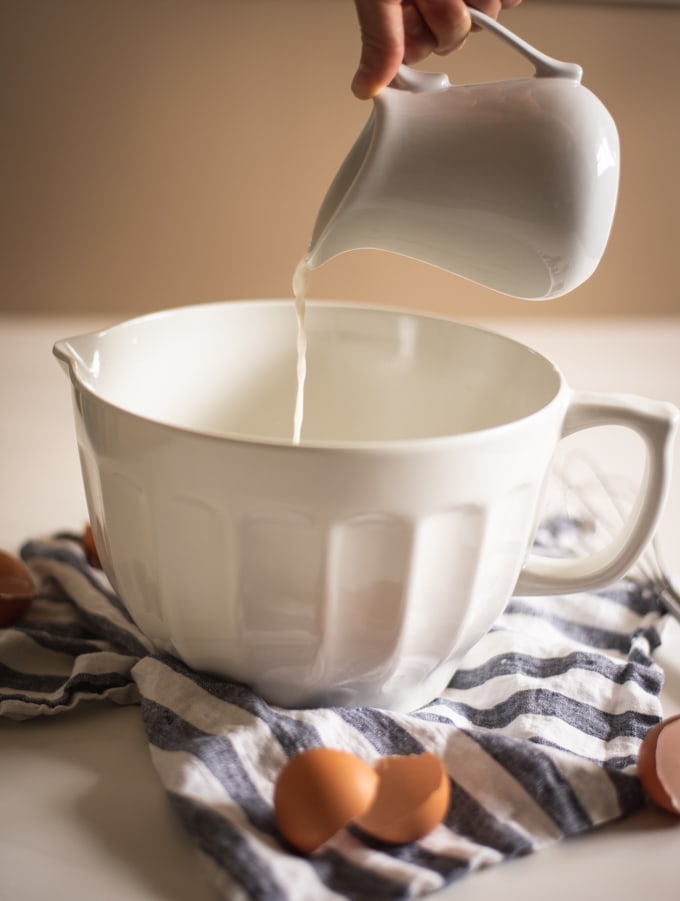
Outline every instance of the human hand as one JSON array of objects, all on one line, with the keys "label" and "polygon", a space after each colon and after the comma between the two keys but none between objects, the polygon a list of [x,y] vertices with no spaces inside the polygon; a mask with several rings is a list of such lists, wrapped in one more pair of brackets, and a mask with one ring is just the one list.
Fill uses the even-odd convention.
[{"label": "human hand", "polygon": [[462,46],[471,30],[471,23],[468,6],[472,6],[495,19],[502,9],[516,7],[522,0],[476,0],[467,3],[463,0],[354,0],[361,32],[362,49],[359,66],[352,82],[352,91],[360,99],[370,99],[394,78],[401,64],[418,62],[432,53],[444,55]]}]

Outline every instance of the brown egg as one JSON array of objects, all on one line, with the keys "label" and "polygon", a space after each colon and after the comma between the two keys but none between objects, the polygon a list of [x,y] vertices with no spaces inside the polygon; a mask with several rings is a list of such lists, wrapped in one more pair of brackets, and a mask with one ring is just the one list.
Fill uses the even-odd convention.
[{"label": "brown egg", "polygon": [[661,807],[674,814],[680,814],[680,714],[661,721],[649,731],[641,745],[638,758],[638,773],[644,790],[648,797]]},{"label": "brown egg", "polygon": [[374,765],[380,780],[377,794],[370,808],[354,820],[355,824],[371,836],[385,842],[400,844],[416,841],[431,832],[443,819],[448,809],[450,800],[450,784],[447,773],[441,760],[430,752],[417,755],[384,757]]},{"label": "brown egg", "polygon": [[30,605],[35,593],[34,583],[26,566],[17,558],[0,550],[0,627],[7,627],[24,615]]},{"label": "brown egg", "polygon": [[281,771],[276,783],[274,795],[274,810],[277,826],[289,843],[302,852],[310,854],[370,806],[378,786],[378,775],[372,767],[354,755],[340,750],[324,748],[315,748],[303,752],[292,758]]},{"label": "brown egg", "polygon": [[390,756],[379,759],[373,767],[351,754],[337,750],[318,748],[303,752],[290,760],[280,773],[275,787],[274,810],[278,828],[291,845],[306,854],[314,851],[342,829],[353,823],[370,836],[384,842],[403,844],[418,840],[433,830],[442,820],[448,809],[450,797],[450,785],[447,773],[440,759],[429,753],[405,756]]},{"label": "brown egg", "polygon": [[90,565],[97,568],[101,568],[101,564],[95,544],[91,525],[87,523],[84,530],[82,538],[83,547],[88,561]]}]

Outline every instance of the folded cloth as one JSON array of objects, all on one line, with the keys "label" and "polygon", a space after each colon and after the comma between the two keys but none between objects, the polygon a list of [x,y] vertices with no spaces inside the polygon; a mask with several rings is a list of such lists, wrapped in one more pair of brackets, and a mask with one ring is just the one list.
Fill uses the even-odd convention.
[{"label": "folded cloth", "polygon": [[[655,586],[626,579],[605,592],[553,598],[513,598],[494,628],[468,655],[444,695],[411,715],[358,707],[294,710],[271,707],[245,686],[194,671],[175,658],[157,652],[135,626],[101,571],[89,566],[79,541],[63,537],[26,543],[21,554],[40,581],[41,589],[27,617],[0,633],[0,715],[19,719],[64,712],[83,702],[104,699],[120,704],[139,703],[154,766],[182,822],[208,861],[219,897],[265,899],[382,899],[422,897],[475,870],[530,852],[635,811],[644,803],[636,773],[636,756],[643,736],[660,718],[661,669],[652,659],[665,620]],[[348,750],[370,761],[382,755],[434,752],[443,758],[451,780],[451,805],[444,822],[420,842],[395,847],[370,840],[350,826],[308,857],[295,853],[277,832],[272,809],[273,785],[282,766],[295,752],[321,745]],[[546,552],[556,553],[569,544],[579,525],[565,521],[548,524],[538,536]]]}]

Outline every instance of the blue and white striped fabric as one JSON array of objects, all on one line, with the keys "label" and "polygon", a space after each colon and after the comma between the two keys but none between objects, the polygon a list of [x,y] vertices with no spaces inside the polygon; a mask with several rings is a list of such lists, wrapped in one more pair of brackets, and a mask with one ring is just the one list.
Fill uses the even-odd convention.
[{"label": "blue and white striped fabric", "polygon": [[[512,600],[496,626],[470,653],[444,696],[409,716],[364,707],[290,711],[269,706],[245,687],[192,671],[176,659],[157,654],[132,623],[101,572],[89,566],[78,540],[65,537],[25,544],[22,553],[43,587],[27,617],[0,633],[0,715],[19,719],[58,714],[95,699],[140,706],[155,768],[180,818],[212,869],[217,897],[261,899],[389,899],[422,897],[475,870],[530,852],[635,811],[644,803],[635,768],[640,740],[660,717],[661,670],[652,659],[665,620],[654,587],[627,580],[597,595]],[[347,749],[370,761],[380,755],[434,751],[445,760],[452,787],[450,809],[444,823],[420,842],[398,848],[367,840],[350,827],[308,858],[293,852],[277,832],[272,813],[273,782],[285,761],[300,750],[319,745]],[[574,525],[563,524],[539,536],[550,553]]]}]

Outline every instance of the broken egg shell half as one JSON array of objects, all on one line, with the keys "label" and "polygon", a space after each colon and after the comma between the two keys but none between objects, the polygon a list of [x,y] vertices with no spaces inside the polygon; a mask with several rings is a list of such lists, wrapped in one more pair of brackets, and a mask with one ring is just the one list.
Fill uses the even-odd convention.
[{"label": "broken egg shell half", "polygon": [[88,563],[93,567],[97,568],[101,568],[101,564],[94,539],[93,532],[90,524],[88,522],[85,526],[82,537],[82,542]]},{"label": "broken egg shell half", "polygon": [[638,757],[638,773],[643,789],[649,798],[668,812],[680,815],[680,714],[661,721],[648,732],[641,745]]},{"label": "broken egg shell half", "polygon": [[373,767],[351,753],[333,749],[317,748],[303,752],[290,760],[282,770],[275,786],[274,809],[277,826],[288,842],[299,851],[310,854],[342,829],[353,824],[373,839],[392,844],[410,843],[424,837],[442,821],[448,809],[450,797],[450,783],[442,761],[431,753],[380,758]]},{"label": "broken egg shell half", "polygon": [[6,627],[14,623],[26,613],[35,593],[35,587],[29,571],[22,561],[10,554],[0,550],[0,627]]},{"label": "broken egg shell half", "polygon": [[405,844],[421,839],[441,823],[448,810],[450,799],[450,784],[447,773],[441,760],[433,754],[427,752],[417,755],[383,757],[374,765],[379,777],[378,791],[369,809],[354,820],[355,825],[374,838],[388,843]]},{"label": "broken egg shell half", "polygon": [[318,848],[361,813],[367,809],[376,793],[379,778],[374,768],[354,755],[340,750],[325,748],[315,748],[302,752],[291,759],[282,770],[275,785],[274,800],[275,820],[280,831],[290,844],[303,853],[310,853]]}]

